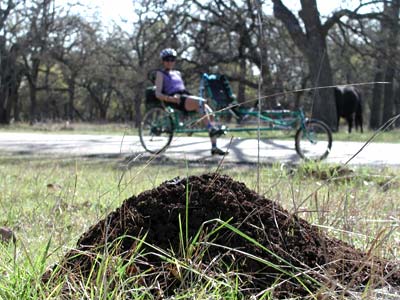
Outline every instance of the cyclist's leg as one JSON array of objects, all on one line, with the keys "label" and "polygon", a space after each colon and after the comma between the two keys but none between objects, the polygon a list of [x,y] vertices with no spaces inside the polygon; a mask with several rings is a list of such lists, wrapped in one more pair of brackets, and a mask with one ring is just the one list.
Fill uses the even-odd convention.
[{"label": "cyclist's leg", "polygon": [[212,148],[211,149],[211,155],[225,155],[229,152],[222,150],[217,147],[217,136],[224,132],[221,128],[217,128],[214,123],[214,118],[212,114],[212,110],[210,106],[203,102],[199,102],[198,100],[192,99],[191,100],[190,96],[185,99],[185,109],[188,111],[196,111],[200,113],[203,117],[202,121],[206,128],[208,129]]},{"label": "cyclist's leg", "polygon": [[199,106],[199,101],[193,99],[188,96],[181,96],[181,101],[184,101],[184,106],[186,111],[198,111],[199,113],[200,104]]},{"label": "cyclist's leg", "polygon": [[184,101],[184,107],[186,111],[196,111],[200,113],[203,116],[202,121],[204,125],[208,128],[210,128],[215,125],[214,124],[214,119],[212,115],[212,110],[207,104],[199,102],[200,101],[190,98],[190,96],[185,96],[187,97],[181,97],[181,101]]}]

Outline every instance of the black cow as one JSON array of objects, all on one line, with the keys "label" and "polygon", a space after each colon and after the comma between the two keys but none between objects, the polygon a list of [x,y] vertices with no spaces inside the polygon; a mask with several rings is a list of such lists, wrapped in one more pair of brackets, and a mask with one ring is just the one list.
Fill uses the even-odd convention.
[{"label": "black cow", "polygon": [[361,94],[359,90],[352,86],[345,86],[343,87],[335,87],[335,96],[337,115],[337,123],[339,127],[339,123],[340,117],[346,118],[348,125],[348,132],[351,133],[354,120],[356,131],[360,127],[361,134],[363,131],[362,102]]}]

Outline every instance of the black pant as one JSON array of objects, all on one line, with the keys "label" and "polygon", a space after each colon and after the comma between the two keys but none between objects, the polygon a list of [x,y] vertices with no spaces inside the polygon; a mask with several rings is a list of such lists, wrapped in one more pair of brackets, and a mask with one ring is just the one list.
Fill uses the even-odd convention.
[{"label": "black pant", "polygon": [[177,103],[168,102],[168,106],[170,106],[174,108],[182,111],[187,112],[185,108],[185,105],[187,97],[185,96],[190,95],[190,92],[183,90],[170,95],[168,96],[174,96],[179,95],[180,101],[181,102]]}]

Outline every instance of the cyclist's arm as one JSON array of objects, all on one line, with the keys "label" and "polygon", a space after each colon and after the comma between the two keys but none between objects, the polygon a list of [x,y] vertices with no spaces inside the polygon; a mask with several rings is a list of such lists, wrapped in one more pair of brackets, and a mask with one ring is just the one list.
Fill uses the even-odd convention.
[{"label": "cyclist's arm", "polygon": [[156,83],[156,96],[159,100],[169,102],[177,103],[179,102],[179,98],[172,96],[167,95],[162,93],[163,80],[164,76],[163,75],[160,71],[157,71],[156,76],[155,85]]}]

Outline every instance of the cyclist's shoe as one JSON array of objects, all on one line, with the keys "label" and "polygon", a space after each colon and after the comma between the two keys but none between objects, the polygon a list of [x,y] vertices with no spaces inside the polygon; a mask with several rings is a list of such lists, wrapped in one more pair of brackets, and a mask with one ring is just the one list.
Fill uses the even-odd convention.
[{"label": "cyclist's shoe", "polygon": [[216,137],[226,134],[226,129],[227,129],[225,125],[221,125],[217,127],[215,126],[214,126],[210,129],[209,134],[210,137]]},{"label": "cyclist's shoe", "polygon": [[217,147],[213,147],[211,150],[211,154],[214,155],[218,155],[223,156],[228,154],[229,153],[228,151],[224,151],[221,149]]}]

